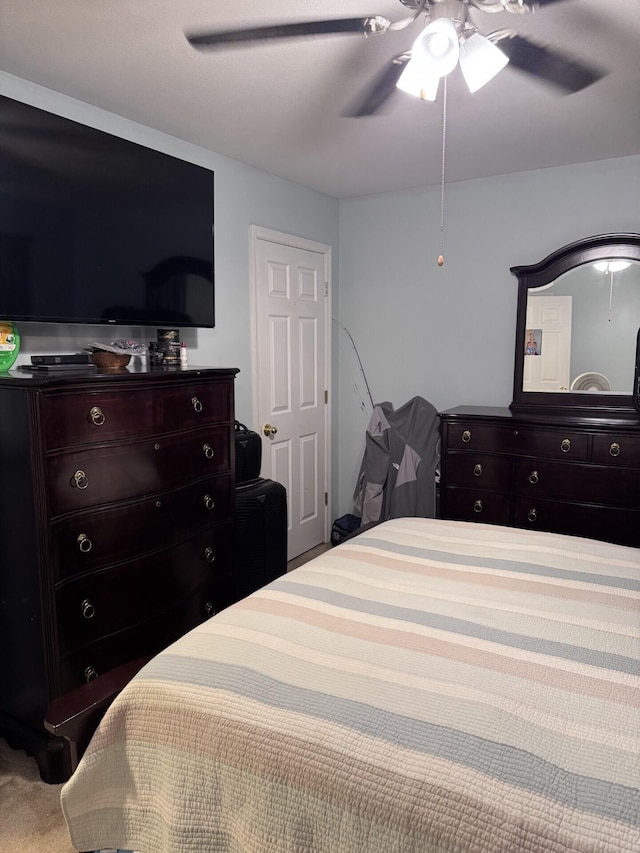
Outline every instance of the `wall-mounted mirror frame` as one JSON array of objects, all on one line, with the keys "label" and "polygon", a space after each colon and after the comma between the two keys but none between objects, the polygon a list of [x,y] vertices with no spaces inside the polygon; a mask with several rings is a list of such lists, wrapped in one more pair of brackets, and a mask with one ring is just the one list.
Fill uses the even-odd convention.
[{"label": "wall-mounted mirror frame", "polygon": [[[632,394],[608,393],[574,393],[559,391],[548,392],[523,390],[527,325],[527,302],[529,291],[552,283],[560,276],[580,266],[610,259],[616,259],[640,262],[640,233],[614,233],[585,238],[555,251],[537,264],[511,267],[511,272],[518,278],[518,288],[513,401],[510,408],[516,414],[545,417],[610,418],[638,423],[640,416],[635,408]],[[629,366],[633,374],[633,365]]]}]

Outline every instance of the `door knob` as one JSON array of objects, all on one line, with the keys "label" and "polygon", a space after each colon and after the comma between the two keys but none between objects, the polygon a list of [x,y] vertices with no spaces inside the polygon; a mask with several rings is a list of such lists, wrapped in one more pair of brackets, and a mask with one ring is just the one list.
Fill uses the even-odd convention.
[{"label": "door knob", "polygon": [[276,434],[277,432],[277,428],[267,423],[267,424],[264,425],[263,430],[265,436],[272,436]]}]

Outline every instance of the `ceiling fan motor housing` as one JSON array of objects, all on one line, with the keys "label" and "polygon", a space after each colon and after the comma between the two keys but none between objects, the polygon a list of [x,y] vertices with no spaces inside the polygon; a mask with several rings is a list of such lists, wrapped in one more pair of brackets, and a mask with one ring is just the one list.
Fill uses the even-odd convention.
[{"label": "ceiling fan motor housing", "polygon": [[[472,5],[484,11],[491,12],[499,12],[503,11],[518,12],[525,12],[530,11],[535,4],[528,4],[523,0],[460,0],[466,5]],[[411,9],[416,9],[421,5],[421,0],[400,0],[401,3]],[[448,0],[428,0],[427,6],[432,10],[439,6],[446,4]],[[429,11],[432,17],[434,15]]]}]

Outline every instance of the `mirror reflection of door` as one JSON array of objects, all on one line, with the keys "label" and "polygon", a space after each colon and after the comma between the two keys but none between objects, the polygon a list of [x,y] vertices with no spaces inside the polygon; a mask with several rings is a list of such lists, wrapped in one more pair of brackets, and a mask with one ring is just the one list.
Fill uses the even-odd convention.
[{"label": "mirror reflection of door", "polygon": [[570,382],[572,296],[552,296],[543,291],[530,291],[528,296],[526,322],[529,333],[526,337],[523,382],[523,391],[568,391]]},{"label": "mirror reflection of door", "polygon": [[[586,375],[600,376],[605,390],[620,394],[630,394],[633,386],[636,339],[640,323],[640,263],[633,261],[611,263],[607,260],[581,265],[570,270],[548,285],[530,289],[527,296],[526,329],[542,329],[543,338],[540,358],[525,358],[522,391],[571,391],[578,394],[582,389],[578,380]],[[568,299],[570,304],[568,319],[561,316],[559,299]],[[587,391],[593,394],[594,388],[588,386]]]}]

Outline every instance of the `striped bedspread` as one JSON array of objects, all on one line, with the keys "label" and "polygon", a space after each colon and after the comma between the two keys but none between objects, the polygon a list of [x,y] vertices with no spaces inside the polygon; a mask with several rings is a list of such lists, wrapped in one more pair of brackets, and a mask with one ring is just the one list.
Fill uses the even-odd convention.
[{"label": "striped bedspread", "polygon": [[74,846],[80,850],[114,847],[151,853],[228,851],[254,853],[453,853],[640,852],[640,551],[585,539],[459,522],[406,518],[385,522],[285,576],[199,626],[149,663],[114,702],[73,777],[62,789],[62,805]]}]

